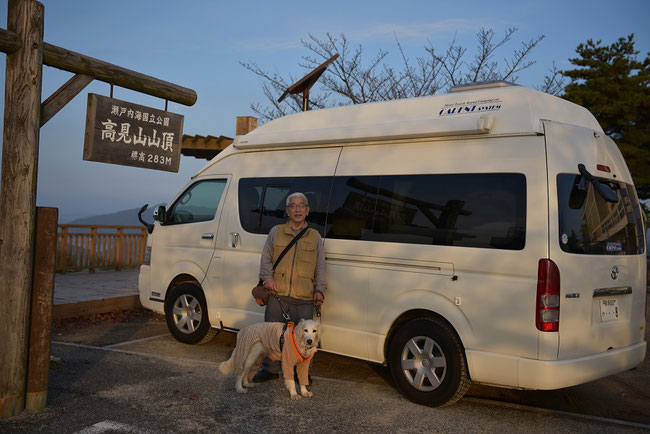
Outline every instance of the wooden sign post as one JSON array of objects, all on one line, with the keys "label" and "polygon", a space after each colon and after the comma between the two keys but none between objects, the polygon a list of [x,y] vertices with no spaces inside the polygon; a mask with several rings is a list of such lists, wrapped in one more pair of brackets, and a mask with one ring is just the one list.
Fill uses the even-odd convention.
[{"label": "wooden sign post", "polygon": [[[49,342],[49,322],[46,330],[37,330],[33,343],[42,342],[28,349],[34,265],[35,249],[37,168],[38,162],[39,128],[94,79],[186,105],[193,105],[196,101],[196,93],[192,90],[43,42],[44,5],[34,0],[8,0],[7,29],[0,29],[0,50],[6,54],[5,102],[1,177],[0,182],[0,301],[0,328],[2,335],[0,342],[0,418],[18,415],[24,410],[26,402],[26,384],[30,384],[28,399],[32,399],[29,406],[33,411],[44,407],[46,400],[46,384],[49,348],[44,342]],[[41,104],[42,64],[72,72],[76,75]],[[38,316],[51,309],[51,299],[37,291],[39,302],[35,304]],[[37,273],[39,282],[54,281],[53,267],[47,266]],[[29,382],[27,377],[28,351],[32,362],[35,377]]]},{"label": "wooden sign post", "polygon": [[9,0],[8,5],[8,30],[16,34],[22,43],[22,49],[6,56],[5,103],[0,204],[0,297],[0,329],[3,335],[0,352],[0,416],[6,417],[21,413],[25,406],[25,394],[32,280],[36,198],[36,185],[40,121],[41,83],[43,44],[43,5],[35,1],[25,1]]}]

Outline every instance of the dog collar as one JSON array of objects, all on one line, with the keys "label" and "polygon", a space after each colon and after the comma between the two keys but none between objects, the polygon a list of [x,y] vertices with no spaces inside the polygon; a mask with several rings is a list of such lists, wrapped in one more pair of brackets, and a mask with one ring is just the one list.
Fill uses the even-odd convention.
[{"label": "dog collar", "polygon": [[307,357],[302,354],[298,349],[298,347],[295,336],[295,332],[294,325],[293,323],[289,323],[288,328],[289,326],[289,333],[291,345],[293,349],[299,360],[298,364],[299,363],[302,363],[307,362],[313,358],[313,353],[311,356]]}]

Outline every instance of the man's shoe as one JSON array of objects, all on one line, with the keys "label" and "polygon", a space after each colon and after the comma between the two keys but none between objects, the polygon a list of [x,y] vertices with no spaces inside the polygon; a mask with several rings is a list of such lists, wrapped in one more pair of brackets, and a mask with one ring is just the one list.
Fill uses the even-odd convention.
[{"label": "man's shoe", "polygon": [[273,379],[277,379],[279,376],[279,374],[274,374],[262,369],[256,373],[252,380],[253,383],[260,383],[268,381]]}]

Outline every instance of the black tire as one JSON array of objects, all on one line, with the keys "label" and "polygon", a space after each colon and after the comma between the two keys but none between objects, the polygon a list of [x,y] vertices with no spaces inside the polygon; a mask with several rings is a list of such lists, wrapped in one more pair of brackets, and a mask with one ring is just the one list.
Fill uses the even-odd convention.
[{"label": "black tire", "polygon": [[391,341],[389,349],[389,365],[391,374],[397,388],[401,392],[409,399],[417,403],[434,407],[452,404],[461,398],[469,387],[470,382],[467,371],[464,350],[459,339],[447,324],[438,318],[423,318],[409,321],[398,329]]},{"label": "black tire", "polygon": [[201,288],[195,284],[190,282],[186,282],[180,284],[172,289],[165,303],[165,313],[168,329],[175,339],[183,343],[190,344],[204,343],[209,341],[216,333],[211,327],[208,317],[205,297]]}]

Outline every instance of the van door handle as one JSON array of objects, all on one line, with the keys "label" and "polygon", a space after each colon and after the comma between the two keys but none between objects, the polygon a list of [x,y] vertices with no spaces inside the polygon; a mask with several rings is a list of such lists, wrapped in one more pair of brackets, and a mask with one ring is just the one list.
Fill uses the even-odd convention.
[{"label": "van door handle", "polygon": [[239,245],[240,240],[240,236],[238,233],[234,232],[231,233],[232,239],[232,247],[235,248]]},{"label": "van door handle", "polygon": [[202,235],[202,239],[214,239],[214,233],[205,233]]}]

